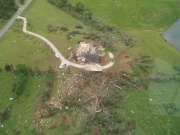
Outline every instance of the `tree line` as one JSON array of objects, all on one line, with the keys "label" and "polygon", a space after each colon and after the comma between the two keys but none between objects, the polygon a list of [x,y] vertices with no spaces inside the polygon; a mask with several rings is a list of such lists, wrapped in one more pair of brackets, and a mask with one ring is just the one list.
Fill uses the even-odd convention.
[{"label": "tree line", "polygon": [[0,19],[6,19],[10,18],[17,9],[18,8],[16,4],[15,0],[0,0]]},{"label": "tree line", "polygon": [[84,23],[89,25],[96,29],[96,30],[104,32],[110,32],[114,31],[114,28],[111,26],[100,21],[95,18],[94,18],[92,13],[89,9],[85,8],[84,4],[80,2],[74,3],[76,4],[72,4],[67,0],[48,0],[50,3],[54,5],[68,13],[74,17],[80,20]]}]

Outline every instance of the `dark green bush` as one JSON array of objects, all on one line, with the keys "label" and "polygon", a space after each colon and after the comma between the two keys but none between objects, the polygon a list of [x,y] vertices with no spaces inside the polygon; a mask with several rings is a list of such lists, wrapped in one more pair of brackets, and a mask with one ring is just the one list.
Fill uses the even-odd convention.
[{"label": "dark green bush", "polygon": [[68,31],[68,28],[62,26],[62,27],[59,28],[63,31]]}]

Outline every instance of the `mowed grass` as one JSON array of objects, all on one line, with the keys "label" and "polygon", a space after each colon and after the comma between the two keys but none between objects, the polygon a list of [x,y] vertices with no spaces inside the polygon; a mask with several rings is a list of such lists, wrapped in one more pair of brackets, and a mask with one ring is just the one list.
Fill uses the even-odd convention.
[{"label": "mowed grass", "polygon": [[97,19],[117,27],[121,29],[157,29],[162,30],[166,29],[169,25],[173,24],[180,16],[180,3],[176,0],[169,0],[171,1],[165,0],[152,0],[154,1],[148,0],[102,0],[98,0],[94,1],[90,0],[68,0],[73,3],[82,2],[85,6],[87,8],[91,10]]},{"label": "mowed grass", "polygon": [[25,64],[34,69],[44,70],[48,68],[51,64],[53,66],[57,66],[61,63],[60,62],[52,53],[50,48],[45,46],[45,43],[41,41],[41,40],[28,35],[22,32],[22,22],[15,22],[15,23],[12,28],[9,29],[6,33],[4,37],[0,39],[0,51],[1,49],[0,58],[0,67],[3,68],[4,68],[5,64],[11,64],[15,67],[18,64]]},{"label": "mowed grass", "polygon": [[[26,135],[32,134],[33,126],[35,108],[36,105],[42,92],[43,88],[45,84],[45,77],[41,76],[29,76],[27,80],[27,83],[24,90],[22,94],[17,98],[12,91],[13,83],[15,83],[17,78],[17,77],[14,73],[3,70],[0,74],[0,88],[1,86],[0,95],[0,109],[1,111],[5,109],[6,107],[10,106],[10,111],[11,113],[9,119],[7,119],[4,123],[0,123],[0,124],[4,126],[0,128],[0,134],[4,135],[11,134],[28,134]],[[9,98],[14,98],[13,100],[9,100]]]},{"label": "mowed grass", "polygon": [[3,27],[3,26],[8,22],[4,20],[0,20],[0,31]]}]

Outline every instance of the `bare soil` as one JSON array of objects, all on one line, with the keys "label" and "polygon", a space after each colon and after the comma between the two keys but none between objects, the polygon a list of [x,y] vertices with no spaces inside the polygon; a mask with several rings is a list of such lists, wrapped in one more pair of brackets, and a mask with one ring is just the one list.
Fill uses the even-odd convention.
[{"label": "bare soil", "polygon": [[132,72],[133,69],[132,68],[130,65],[130,61],[131,62],[133,58],[129,58],[131,57],[125,54],[127,53],[124,51],[121,52],[115,57],[116,65],[115,65],[111,68],[109,68],[111,69],[107,71],[113,74],[117,74],[119,71],[124,70],[130,72]]}]

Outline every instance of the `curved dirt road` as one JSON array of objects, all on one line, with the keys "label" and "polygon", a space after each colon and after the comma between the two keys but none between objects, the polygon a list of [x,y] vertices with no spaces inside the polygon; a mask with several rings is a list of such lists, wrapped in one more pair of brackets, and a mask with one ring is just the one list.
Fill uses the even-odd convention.
[{"label": "curved dirt road", "polygon": [[[87,64],[83,65],[80,65],[67,60],[67,59],[64,58],[64,57],[58,50],[49,40],[42,36],[32,32],[28,31],[27,31],[26,27],[27,29],[27,21],[25,17],[18,16],[17,19],[22,19],[24,22],[23,28],[23,32],[24,32],[31,35],[35,36],[39,38],[48,44],[54,51],[59,57],[59,58],[61,61],[61,63],[66,64],[68,66],[73,66],[75,67],[84,69],[90,71],[101,71],[110,67],[115,63],[112,61],[108,64],[104,66],[96,65]],[[109,52],[109,55],[112,60],[114,58],[113,54]]]}]

